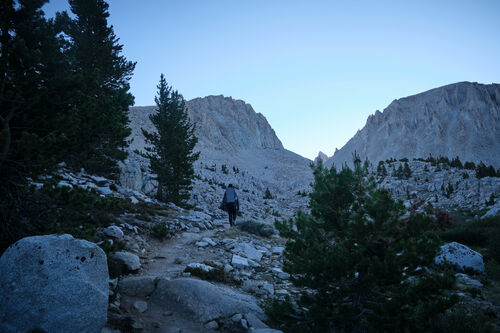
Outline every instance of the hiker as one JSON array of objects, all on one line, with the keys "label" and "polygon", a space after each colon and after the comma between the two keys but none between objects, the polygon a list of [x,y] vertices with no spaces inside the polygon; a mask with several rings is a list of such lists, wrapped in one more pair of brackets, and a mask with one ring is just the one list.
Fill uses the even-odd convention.
[{"label": "hiker", "polygon": [[224,210],[228,212],[230,226],[233,226],[235,222],[237,211],[239,211],[239,202],[238,197],[234,188],[232,184],[229,184],[226,190],[223,198],[222,205],[221,205]]}]

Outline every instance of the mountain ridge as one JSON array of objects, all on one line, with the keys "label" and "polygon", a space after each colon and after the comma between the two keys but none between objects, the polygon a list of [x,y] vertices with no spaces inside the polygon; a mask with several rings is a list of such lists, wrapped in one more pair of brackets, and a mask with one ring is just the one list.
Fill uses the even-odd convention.
[{"label": "mountain ridge", "polygon": [[463,160],[487,163],[500,168],[500,157],[498,145],[500,141],[500,84],[483,84],[465,81],[447,85],[395,100],[382,112],[378,111],[368,117],[365,126],[361,129],[340,149],[326,162],[328,166],[352,162],[352,153],[357,152],[363,159],[367,158],[373,163],[393,157],[398,158],[427,157],[431,154],[435,156],[447,156],[451,158],[458,156]]}]

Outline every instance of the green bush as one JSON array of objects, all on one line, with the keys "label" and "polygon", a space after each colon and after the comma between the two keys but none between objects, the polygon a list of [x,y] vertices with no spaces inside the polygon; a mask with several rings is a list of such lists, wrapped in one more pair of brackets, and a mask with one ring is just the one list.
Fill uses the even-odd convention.
[{"label": "green bush", "polygon": [[169,230],[168,225],[164,222],[158,222],[160,223],[156,223],[151,226],[151,229],[153,237],[158,238],[156,239],[162,240],[168,236]]},{"label": "green bush", "polygon": [[483,229],[473,228],[475,227],[461,227],[450,229],[445,231],[440,235],[443,240],[447,242],[453,242],[453,241],[469,246],[477,246],[484,245],[488,238],[487,230]]},{"label": "green bush", "polygon": [[489,256],[491,257],[499,263],[500,263],[500,228],[495,228],[489,235],[488,248],[487,246]]},{"label": "green bush", "polygon": [[241,230],[249,233],[263,237],[269,237],[276,233],[273,227],[269,225],[262,223],[250,220],[240,222],[236,222],[236,226]]}]

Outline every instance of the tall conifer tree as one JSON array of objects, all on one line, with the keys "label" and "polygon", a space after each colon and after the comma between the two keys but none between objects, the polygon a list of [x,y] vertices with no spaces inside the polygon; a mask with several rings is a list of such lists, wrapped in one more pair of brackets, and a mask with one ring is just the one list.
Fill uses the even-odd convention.
[{"label": "tall conifer tree", "polygon": [[185,206],[191,189],[191,183],[194,176],[193,163],[199,158],[199,152],[193,154],[193,150],[198,140],[194,133],[195,127],[190,121],[183,96],[168,86],[163,74],[161,74],[157,95],[155,99],[157,106],[156,112],[150,115],[150,119],[158,132],[148,132],[142,129],[147,142],[150,146],[146,148],[146,153],[142,155],[150,159],[150,168],[157,176],[158,185],[157,198],[162,201],[170,201],[178,205]]},{"label": "tall conifer tree", "polygon": [[115,35],[112,26],[108,26],[107,20],[109,16],[107,3],[102,0],[69,0],[71,10],[76,17],[73,21],[66,16],[67,25],[66,32],[71,38],[72,45],[69,52],[73,62],[75,73],[81,77],[79,89],[75,93],[76,117],[75,121],[78,125],[70,135],[73,143],[70,159],[70,163],[75,167],[83,167],[89,171],[115,177],[118,171],[117,160],[123,160],[127,155],[123,148],[127,146],[126,138],[130,133],[128,126],[128,109],[133,104],[134,98],[129,92],[129,82],[136,63],[128,61],[121,54],[123,46],[118,43],[119,39]]}]

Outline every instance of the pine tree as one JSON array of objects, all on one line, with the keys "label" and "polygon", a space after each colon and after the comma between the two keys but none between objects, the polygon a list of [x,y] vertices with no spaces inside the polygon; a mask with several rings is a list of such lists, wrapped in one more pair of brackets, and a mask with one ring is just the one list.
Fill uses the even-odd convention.
[{"label": "pine tree", "polygon": [[179,93],[168,86],[163,74],[161,74],[157,95],[155,99],[157,107],[156,112],[149,117],[157,132],[148,132],[142,128],[143,135],[150,146],[145,148],[147,153],[141,154],[150,160],[150,170],[156,174],[158,183],[157,196],[158,200],[172,202],[178,205],[185,206],[191,189],[191,183],[194,176],[193,163],[199,158],[199,152],[192,153],[197,141],[195,134],[195,126],[189,121],[184,99]]},{"label": "pine tree", "polygon": [[71,60],[73,70],[78,77],[77,87],[74,92],[73,111],[74,115],[73,120],[76,125],[66,132],[71,146],[68,152],[68,161],[75,169],[82,167],[91,172],[116,177],[118,173],[117,161],[125,159],[128,154],[122,149],[127,146],[126,138],[131,132],[128,126],[128,109],[133,104],[134,98],[129,92],[129,81],[135,67],[135,63],[128,61],[121,54],[123,46],[119,43],[112,26],[108,26],[107,20],[109,16],[107,3],[102,0],[69,0],[71,10],[76,19],[70,19],[66,13],[58,17],[64,30],[71,37],[71,45],[67,53]]},{"label": "pine tree", "polygon": [[346,167],[339,171],[334,168],[327,170],[320,166],[314,169],[315,180],[310,198],[311,214],[299,213],[296,219],[275,223],[281,235],[288,238],[285,251],[284,269],[290,273],[294,284],[308,288],[296,301],[296,305],[288,301],[283,302],[277,301],[271,303],[267,310],[271,320],[286,331],[299,332],[428,331],[434,317],[442,313],[457,300],[447,295],[447,289],[453,286],[453,274],[429,271],[421,268],[431,263],[439,247],[439,239],[431,230],[431,219],[422,215],[411,215],[409,219],[401,219],[404,209],[402,203],[394,201],[387,190],[376,188],[374,180],[368,177],[368,170],[356,156],[354,161],[354,171]]},{"label": "pine tree", "polygon": [[409,179],[411,177],[412,173],[411,169],[410,168],[408,163],[406,161],[404,164],[403,172],[404,178]]}]

